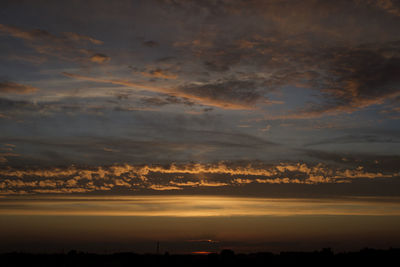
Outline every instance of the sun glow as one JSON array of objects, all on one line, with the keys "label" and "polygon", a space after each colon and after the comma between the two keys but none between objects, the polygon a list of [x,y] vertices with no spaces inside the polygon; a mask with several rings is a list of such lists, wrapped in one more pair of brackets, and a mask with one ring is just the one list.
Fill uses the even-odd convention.
[{"label": "sun glow", "polygon": [[400,215],[400,202],[398,198],[356,198],[324,199],[278,198],[227,197],[219,196],[106,196],[89,196],[83,197],[65,196],[21,197],[3,200],[0,204],[0,214],[5,215],[71,215],[112,216],[155,216],[178,217],[203,217],[226,216],[277,216],[310,215]]}]

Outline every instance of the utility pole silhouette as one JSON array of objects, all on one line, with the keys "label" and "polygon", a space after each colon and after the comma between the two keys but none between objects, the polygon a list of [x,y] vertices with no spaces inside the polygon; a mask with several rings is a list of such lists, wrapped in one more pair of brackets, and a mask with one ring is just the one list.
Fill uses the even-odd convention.
[{"label": "utility pole silhouette", "polygon": [[157,243],[156,254],[159,254],[159,241],[157,241]]}]

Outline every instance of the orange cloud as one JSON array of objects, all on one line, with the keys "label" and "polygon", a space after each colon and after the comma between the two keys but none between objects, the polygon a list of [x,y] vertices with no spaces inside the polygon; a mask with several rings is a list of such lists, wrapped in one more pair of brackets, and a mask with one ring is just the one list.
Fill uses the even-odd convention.
[{"label": "orange cloud", "polygon": [[0,93],[19,94],[31,94],[36,92],[37,90],[38,92],[38,88],[27,85],[19,84],[18,83],[5,81],[6,82],[0,82]]},{"label": "orange cloud", "polygon": [[103,54],[97,53],[90,57],[90,60],[93,62],[98,63],[102,63],[106,62],[110,60],[110,57],[107,56]]},{"label": "orange cloud", "polygon": [[141,72],[142,75],[147,77],[154,78],[172,79],[177,79],[178,76],[170,73],[164,70],[160,69],[156,69],[148,72]]},{"label": "orange cloud", "polygon": [[[55,35],[47,31],[39,29],[30,30],[26,30],[16,27],[0,24],[0,34],[2,33],[17,38],[22,39],[26,45],[31,47],[38,53],[44,55],[56,57],[66,61],[89,61],[97,63],[103,63],[109,60],[110,58],[103,54],[93,52],[92,50],[76,46],[79,45],[84,46],[88,43],[95,45],[103,44],[103,42],[88,36],[70,32],[64,33],[60,36]],[[43,59],[33,57],[17,57],[18,58],[24,60],[38,62],[42,62]]]},{"label": "orange cloud", "polygon": [[182,190],[182,188],[180,187],[172,186],[156,185],[150,185],[149,188],[157,191],[174,190]]},{"label": "orange cloud", "polygon": [[189,91],[177,88],[168,88],[153,86],[122,80],[114,80],[91,77],[64,72],[63,73],[65,76],[76,79],[89,81],[93,82],[113,84],[134,88],[145,90],[152,92],[168,94],[178,97],[186,98],[200,103],[205,105],[218,107],[225,109],[235,109],[239,110],[246,109],[254,109],[254,104],[250,105],[246,103],[241,103],[239,102],[213,98],[212,96],[191,93]]},{"label": "orange cloud", "polygon": [[11,169],[0,170],[0,176],[5,178],[0,182],[0,191],[4,193],[13,190],[17,193],[21,191],[34,193],[38,190],[63,189],[59,192],[72,192],[76,189],[84,190],[88,192],[97,191],[108,191],[116,187],[128,190],[150,189],[159,191],[180,190],[187,188],[237,186],[251,184],[303,184],[307,185],[318,184],[351,183],[353,179],[372,179],[393,178],[399,176],[399,172],[385,173],[365,171],[361,166],[355,169],[344,169],[329,167],[321,164],[313,165],[308,165],[304,163],[284,163],[266,166],[231,166],[223,163],[215,164],[172,164],[168,166],[146,165],[118,165],[107,167],[99,167],[90,169],[73,167],[67,168],[32,169],[25,170]]},{"label": "orange cloud", "polygon": [[211,181],[203,180],[201,180],[198,182],[189,181],[185,182],[180,182],[170,181],[170,184],[177,185],[175,186],[192,187],[215,187],[226,186],[230,185],[228,183]]},{"label": "orange cloud", "polygon": [[72,32],[64,32],[66,33],[62,33],[69,39],[73,40],[77,42],[79,42],[86,41],[96,45],[101,45],[105,42],[92,38],[92,37],[79,34]]}]

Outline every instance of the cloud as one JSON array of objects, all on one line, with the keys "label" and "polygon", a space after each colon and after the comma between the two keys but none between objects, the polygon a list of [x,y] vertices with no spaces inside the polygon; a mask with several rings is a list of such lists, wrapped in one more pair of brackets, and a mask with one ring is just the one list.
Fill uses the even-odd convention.
[{"label": "cloud", "polygon": [[103,54],[97,53],[90,57],[90,59],[91,61],[97,63],[102,63],[106,62],[110,60],[110,57],[107,56]]},{"label": "cloud", "polygon": [[172,186],[156,185],[150,185],[150,187],[148,188],[158,191],[164,191],[168,190],[166,191],[175,190],[182,190],[182,188],[180,187]]},{"label": "cloud", "polygon": [[0,93],[17,94],[29,94],[34,93],[39,90],[38,89],[38,88],[27,85],[19,84],[14,82],[4,81],[5,82],[0,82]]},{"label": "cloud", "polygon": [[399,177],[399,171],[385,172],[375,172],[364,170],[364,167],[349,168],[333,167],[322,164],[291,163],[248,165],[233,163],[219,163],[215,164],[172,164],[167,166],[159,165],[124,165],[104,166],[89,168],[76,167],[33,169],[0,169],[0,189],[3,193],[12,191],[17,193],[21,191],[32,194],[48,192],[55,193],[64,193],[104,191],[121,190],[135,191],[152,190],[159,191],[182,190],[193,190],[197,188],[215,188],[222,187],[231,189],[240,186],[246,186],[254,184],[299,184],[303,185],[352,183],[356,179],[389,179]]},{"label": "cloud", "polygon": [[151,70],[147,72],[141,72],[142,75],[146,77],[154,78],[171,79],[177,79],[178,76],[174,74],[169,73],[168,71],[161,69],[158,68],[158,69]]},{"label": "cloud", "polygon": [[62,34],[67,37],[69,39],[73,40],[77,42],[89,42],[96,45],[101,45],[105,42],[92,38],[92,37],[79,34],[71,32],[66,32]]},{"label": "cloud", "polygon": [[400,143],[400,140],[396,134],[397,133],[392,133],[394,134],[385,134],[381,135],[369,134],[365,134],[347,135],[334,138],[331,138],[313,142],[311,143],[306,144],[306,146],[312,146],[328,144],[340,144],[363,143]]},{"label": "cloud", "polygon": [[199,103],[205,105],[218,107],[224,109],[254,109],[254,105],[258,100],[263,99],[267,102],[269,101],[261,96],[255,89],[255,83],[251,81],[246,81],[230,80],[213,83],[199,84],[188,84],[177,87],[168,88],[143,84],[122,80],[114,79],[116,80],[85,76],[81,75],[63,72],[64,75],[71,78],[95,82],[113,84],[150,91],[151,92],[162,93],[188,99]]},{"label": "cloud", "polygon": [[[175,185],[180,187],[215,187],[228,186],[229,184],[223,182],[219,182],[211,181],[200,180],[199,182],[195,182],[191,181],[184,182],[170,181],[170,184]],[[181,189],[183,188],[179,188]]]},{"label": "cloud", "polygon": [[356,2],[361,3],[367,3],[367,4],[375,6],[389,13],[390,14],[397,16],[400,16],[400,3],[399,5],[398,1],[388,0],[356,0]]},{"label": "cloud", "polygon": [[149,41],[144,41],[143,44],[144,45],[148,47],[155,47],[159,46],[159,43],[155,41],[151,40],[147,40]]},{"label": "cloud", "polygon": [[[397,1],[386,0],[344,1],[334,2],[309,0],[282,5],[282,1],[217,1],[161,1],[165,4],[201,21],[205,19],[212,21],[222,17],[226,24],[222,25],[217,23],[203,26],[200,31],[175,43],[176,46],[203,62],[205,70],[216,75],[248,74],[253,73],[262,74],[266,90],[278,90],[286,86],[293,86],[313,89],[316,100],[312,102],[306,102],[304,107],[275,117],[279,119],[305,119],[353,112],[367,108],[373,105],[380,105],[399,95],[399,78],[400,47],[397,39],[399,22],[381,11],[396,15],[400,7]],[[253,19],[246,24],[248,17]],[[352,33],[349,28],[355,29]]]},{"label": "cloud", "polygon": [[1,113],[0,114],[0,118],[6,119],[9,118],[8,116]]},{"label": "cloud", "polygon": [[162,106],[172,104],[185,104],[183,105],[191,106],[195,105],[195,102],[188,100],[190,99],[185,98],[181,98],[171,95],[161,95],[158,97],[146,97],[141,99],[142,103],[147,106]]},{"label": "cloud", "polygon": [[339,171],[337,172],[335,177],[333,178],[340,179],[348,179],[367,178],[371,179],[382,178],[389,178],[394,176],[391,174],[384,174],[379,172],[377,173],[373,173],[364,171],[362,166],[360,166],[356,169],[354,170],[345,169],[347,170]]},{"label": "cloud", "polygon": [[18,118],[22,119],[28,116],[38,117],[53,114],[74,114],[78,113],[83,114],[99,114],[99,112],[106,110],[112,110],[115,106],[108,106],[103,103],[95,102],[99,99],[81,98],[61,98],[59,100],[55,99],[47,100],[45,99],[41,101],[34,99],[20,100],[8,98],[0,98],[0,111],[3,111],[5,116],[9,118]]},{"label": "cloud", "polygon": [[304,111],[304,115],[317,116],[320,114],[327,114],[348,113],[368,107],[372,105],[379,105],[390,99],[394,99],[400,95],[400,43],[387,44],[388,47],[363,47],[344,49],[332,53],[331,57],[328,61],[333,65],[328,70],[333,78],[330,82],[324,80],[320,89],[323,96],[327,98],[326,102],[320,105],[316,104]]},{"label": "cloud", "polygon": [[342,166],[347,166],[347,168],[351,168],[355,166],[361,166],[369,172],[373,172],[378,173],[384,170],[390,172],[395,172],[399,171],[398,163],[400,159],[400,156],[396,155],[387,155],[366,153],[346,152],[348,153],[332,152],[320,150],[302,149],[301,151],[307,156],[317,160],[332,163],[338,164]]},{"label": "cloud", "polygon": [[27,46],[31,47],[38,53],[44,55],[58,58],[67,61],[91,61],[97,63],[102,63],[108,60],[108,56],[94,52],[90,49],[86,49],[86,44],[99,45],[103,43],[102,41],[95,39],[91,37],[70,32],[64,33],[60,36],[58,36],[41,29],[29,30],[22,29],[17,27],[0,24],[0,34],[2,33],[23,40]]},{"label": "cloud", "polygon": [[[333,8],[332,3],[327,3],[322,0],[317,1],[309,0],[302,1],[302,3],[293,2],[284,6],[282,0],[273,0],[267,1],[259,0],[243,1],[239,0],[225,1],[221,1],[205,0],[200,2],[192,0],[158,0],[161,2],[175,8],[184,10],[192,15],[202,14],[206,14],[209,16],[221,16],[235,14],[249,14],[253,15],[262,14],[274,16],[282,15],[282,13],[286,14],[286,9],[295,8],[302,11],[307,8],[316,9],[322,12],[327,8],[331,7],[335,11],[342,8],[347,7],[359,8],[368,5],[375,8],[380,9],[393,15],[399,16],[400,4],[395,0],[364,0],[342,1],[337,1],[335,10]],[[325,15],[325,13],[321,14],[322,15],[316,14],[315,16]],[[299,21],[301,24],[303,21]]]},{"label": "cloud", "polygon": [[6,153],[1,153],[0,151],[0,164],[3,163],[9,162],[8,161],[8,159],[6,158],[11,157],[19,157],[20,155],[20,154],[8,152]]},{"label": "cloud", "polygon": [[[287,113],[269,117],[272,119],[304,119],[317,118],[328,115],[333,116],[345,113],[349,114],[369,107],[375,105],[381,105],[392,102],[400,96],[400,43],[396,41],[394,42],[366,44],[355,46],[332,47],[326,48],[311,56],[306,57],[299,55],[303,59],[308,61],[315,62],[320,61],[321,66],[319,72],[313,72],[311,76],[307,72],[301,73],[295,73],[292,77],[287,80],[298,87],[309,88],[316,92],[314,101],[310,101],[302,107],[298,109]],[[311,68],[312,67],[304,64],[303,69]],[[287,79],[285,74],[282,78]],[[278,77],[278,82],[282,79]]]},{"label": "cloud", "polygon": [[[248,153],[263,154],[267,151],[280,151],[284,149],[279,144],[268,141],[267,138],[255,136],[251,134],[237,132],[224,127],[224,123],[214,119],[213,114],[195,115],[186,115],[178,116],[156,112],[134,112],[136,122],[123,130],[118,136],[77,136],[74,129],[78,127],[88,133],[96,129],[104,129],[102,117],[94,119],[93,115],[83,115],[83,120],[77,123],[74,115],[64,114],[63,110],[42,115],[42,111],[28,107],[23,113],[36,112],[32,118],[33,126],[40,125],[45,121],[44,125],[58,123],[59,118],[65,118],[71,128],[65,135],[53,135],[53,132],[39,130],[40,136],[34,137],[14,137],[10,136],[1,138],[3,142],[15,143],[21,147],[30,147],[29,151],[25,152],[19,160],[11,160],[9,164],[13,166],[27,165],[46,166],[57,164],[62,165],[76,163],[92,165],[106,165],[120,162],[137,163],[168,163],[173,159],[177,161],[196,160],[200,157],[212,161],[223,158],[229,160],[243,157],[238,151]],[[126,118],[131,117],[132,112],[126,113],[118,110],[116,115]],[[18,110],[24,107],[9,107],[9,109],[16,109],[14,116],[18,117]],[[120,124],[110,123],[106,128],[114,129]],[[209,125],[220,124],[220,130],[207,130],[214,128]],[[119,152],[113,153],[104,151],[104,147]],[[87,118],[92,123],[86,124]],[[31,129],[28,124],[27,129]]]},{"label": "cloud", "polygon": [[271,127],[271,125],[266,125],[265,127],[261,129],[261,131],[266,132],[270,131]]},{"label": "cloud", "polygon": [[[158,1],[159,8],[164,10],[179,21],[190,17],[179,32],[159,33],[160,40],[168,39],[171,43],[165,42],[168,54],[158,55],[165,52],[163,47],[158,47],[158,42],[151,40],[143,41],[143,45],[157,48],[157,57],[175,58],[187,67],[179,75],[179,84],[173,84],[173,89],[152,91],[174,94],[178,97],[186,97],[201,104],[214,106],[226,109],[252,109],[255,105],[269,103],[265,96],[269,91],[295,85],[314,89],[318,98],[313,104],[279,118],[308,118],[352,112],[364,109],[372,105],[381,104],[396,96],[396,90],[399,48],[395,43],[398,23],[382,11],[387,11],[394,14],[397,7],[397,2],[388,0],[372,1],[337,1],[335,2],[309,0],[282,5],[282,1],[200,1]],[[69,32],[56,35],[43,30],[29,30],[1,25],[2,32],[20,39],[32,41],[35,49],[42,53],[52,53],[52,49],[66,59],[77,58],[66,56],[67,51],[74,51],[90,62],[103,63],[108,61],[110,57],[86,48],[73,50],[71,46],[79,46],[83,44],[99,45],[103,43],[92,37]],[[163,68],[156,68],[141,72],[148,77],[174,80],[178,80],[178,75]],[[144,61],[151,60],[150,53],[143,55]],[[259,81],[243,76],[258,75]],[[41,49],[41,41],[47,45],[51,49]],[[62,47],[59,52],[54,46]],[[211,78],[203,79],[208,74]]]},{"label": "cloud", "polygon": [[218,103],[219,105],[228,109],[233,108],[253,109],[255,104],[262,99],[266,100],[257,89],[257,83],[249,80],[241,80],[232,79],[228,80],[204,83],[192,83],[181,86],[178,90],[181,92],[204,99],[211,103]]},{"label": "cloud", "polygon": [[65,72],[61,73],[68,77],[76,79],[90,81],[100,83],[104,83],[120,85],[129,87],[138,88],[143,90],[147,90],[153,92],[163,93],[167,93],[172,89],[169,89],[161,87],[145,85],[145,84],[136,83],[128,81],[115,79],[116,80],[109,79],[105,79],[94,77],[92,77],[76,74]]}]

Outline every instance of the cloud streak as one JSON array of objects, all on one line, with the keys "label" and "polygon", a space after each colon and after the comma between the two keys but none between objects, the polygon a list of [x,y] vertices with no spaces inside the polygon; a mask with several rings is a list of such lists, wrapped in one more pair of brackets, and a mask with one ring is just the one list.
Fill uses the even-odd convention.
[{"label": "cloud streak", "polygon": [[35,87],[31,86],[8,81],[3,81],[5,82],[0,82],[0,93],[13,94],[31,94],[37,92],[39,89]]},{"label": "cloud streak", "polygon": [[186,85],[179,87],[175,87],[167,88],[159,86],[155,86],[123,80],[113,79],[105,79],[64,72],[63,75],[71,78],[88,81],[100,83],[114,84],[147,91],[172,95],[176,97],[186,98],[204,105],[213,106],[225,109],[241,110],[242,109],[254,109],[254,105],[256,101],[260,96],[255,92],[251,82],[232,81],[225,83],[208,84],[198,85]]}]

